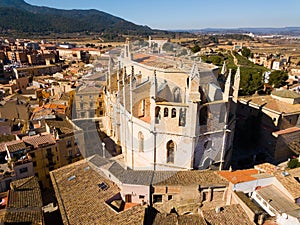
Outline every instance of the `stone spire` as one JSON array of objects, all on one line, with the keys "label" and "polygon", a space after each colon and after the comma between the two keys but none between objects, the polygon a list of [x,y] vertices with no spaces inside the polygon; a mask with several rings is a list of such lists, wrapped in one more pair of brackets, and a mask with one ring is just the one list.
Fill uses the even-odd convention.
[{"label": "stone spire", "polygon": [[125,53],[124,51],[125,55],[125,59],[126,58],[130,60],[132,60],[132,55],[130,49],[130,38],[128,38],[126,39],[125,48]]},{"label": "stone spire", "polygon": [[222,75],[225,75],[227,71],[227,68],[226,63],[224,60],[223,66],[221,72]]},{"label": "stone spire", "polygon": [[232,71],[233,70],[229,69],[229,73],[226,80],[224,92],[223,96],[223,100],[228,101],[229,99],[231,85],[231,81]]},{"label": "stone spire", "polygon": [[156,99],[157,91],[157,81],[156,70],[154,70],[154,71],[151,82],[150,97],[155,100]]},{"label": "stone spire", "polygon": [[233,93],[233,101],[236,102],[237,102],[238,98],[238,94],[240,85],[240,66],[238,66],[237,71],[234,78]]}]

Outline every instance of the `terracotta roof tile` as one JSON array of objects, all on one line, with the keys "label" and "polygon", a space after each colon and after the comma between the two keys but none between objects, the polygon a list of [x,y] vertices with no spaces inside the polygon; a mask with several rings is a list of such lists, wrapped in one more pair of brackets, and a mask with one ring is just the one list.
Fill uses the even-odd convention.
[{"label": "terracotta roof tile", "polygon": [[9,152],[14,152],[25,149],[27,148],[25,144],[22,140],[17,140],[9,142],[8,142],[4,144],[7,148]]},{"label": "terracotta roof tile", "polygon": [[39,146],[46,145],[51,145],[57,143],[51,134],[46,134],[44,135],[39,135],[29,136],[25,136],[21,139],[26,143],[31,145],[35,148],[38,148]]},{"label": "terracotta roof tile", "polygon": [[284,176],[280,173],[275,173],[275,176],[276,178],[287,190],[295,199],[300,198],[300,183],[295,179],[293,175],[290,174],[286,176]]},{"label": "terracotta roof tile", "polygon": [[278,113],[283,113],[281,112],[287,113],[291,113],[300,112],[300,108],[299,104],[291,104],[281,101],[278,100],[272,97],[272,96],[267,95],[265,96],[259,96],[243,97],[239,98],[240,102],[244,102],[244,104],[248,102],[251,106],[253,104],[257,106],[263,106],[263,109],[269,109],[277,112]]},{"label": "terracotta roof tile", "polygon": [[276,171],[276,166],[272,164],[268,163],[262,163],[264,164],[255,165],[254,168],[259,171],[265,173],[274,174],[272,173]]},{"label": "terracotta roof tile", "polygon": [[[130,224],[143,224],[145,209],[143,206],[139,205],[118,213],[111,208],[106,202],[110,199],[118,194],[120,190],[116,184],[102,176],[91,168],[85,160],[83,160],[51,172],[51,178],[57,198],[62,217],[64,224],[80,225],[84,224]],[[109,188],[105,191],[101,190],[97,185],[105,181]]]},{"label": "terracotta roof tile", "polygon": [[208,224],[217,224],[236,225],[242,224],[245,225],[254,225],[255,223],[251,221],[245,212],[240,205],[230,205],[228,206],[224,206],[222,210],[218,213],[216,213],[215,209],[211,210],[203,211],[203,215]]},{"label": "terracotta roof tile", "polygon": [[259,173],[259,171],[255,169],[250,169],[248,170],[239,170],[231,172],[229,171],[218,171],[217,173],[221,176],[223,177],[230,182],[234,184],[250,181],[255,180],[257,179],[255,178],[250,175],[254,175]]},{"label": "terracotta roof tile", "polygon": [[5,223],[27,223],[31,222],[33,224],[43,224],[43,220],[42,207],[43,206],[40,188],[36,177],[25,178],[20,180],[14,181],[11,184],[12,190],[9,191],[8,197],[8,201],[4,218]]}]

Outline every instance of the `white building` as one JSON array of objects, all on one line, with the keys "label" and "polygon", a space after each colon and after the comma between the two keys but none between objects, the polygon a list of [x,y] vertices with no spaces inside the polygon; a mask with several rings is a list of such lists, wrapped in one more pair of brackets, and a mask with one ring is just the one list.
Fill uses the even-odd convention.
[{"label": "white building", "polygon": [[[110,68],[110,74],[105,98],[106,114],[102,119],[103,130],[121,146],[125,162],[128,168],[139,170],[172,170],[197,169],[205,169],[213,164],[221,168],[227,165],[234,132],[234,116],[229,115],[231,97],[233,93],[233,100],[237,101],[240,77],[239,68],[235,77],[233,91],[231,85],[231,72],[228,76],[224,92],[220,88],[216,78],[218,71],[217,67],[192,60],[187,57],[174,57],[170,55],[152,54],[152,50],[132,53],[129,41],[128,40],[116,66]],[[115,67],[117,73],[112,72]]]}]

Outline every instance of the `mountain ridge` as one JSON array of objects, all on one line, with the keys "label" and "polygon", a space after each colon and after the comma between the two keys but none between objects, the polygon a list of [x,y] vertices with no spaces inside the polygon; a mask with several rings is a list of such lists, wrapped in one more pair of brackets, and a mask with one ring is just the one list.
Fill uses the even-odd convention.
[{"label": "mountain ridge", "polygon": [[163,31],[153,30],[147,26],[137,25],[124,19],[112,15],[105,12],[94,9],[85,10],[77,9],[68,10],[39,6],[30,5],[23,0],[1,0],[0,5],[0,17],[2,18],[0,21],[0,31],[14,30],[18,32],[33,33],[43,33],[47,32],[64,33],[92,32],[97,33],[104,33],[104,35],[116,36],[116,37],[122,34],[143,35],[149,35],[158,32],[165,32]]}]

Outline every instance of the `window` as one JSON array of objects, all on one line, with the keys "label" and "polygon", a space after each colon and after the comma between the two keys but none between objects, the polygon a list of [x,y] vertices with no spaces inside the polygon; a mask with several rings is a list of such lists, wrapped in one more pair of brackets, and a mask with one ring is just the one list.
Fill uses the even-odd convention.
[{"label": "window", "polygon": [[92,102],[90,102],[90,107],[91,109],[94,105],[94,103]]},{"label": "window", "polygon": [[171,117],[174,118],[176,117],[176,109],[174,107],[172,110]]},{"label": "window", "polygon": [[167,163],[174,163],[175,153],[175,144],[171,139],[167,144]]},{"label": "window", "polygon": [[33,166],[36,167],[37,166],[37,162],[35,161],[33,161]]},{"label": "window", "polygon": [[199,123],[200,127],[202,125],[207,125],[208,115],[208,110],[207,106],[205,106],[201,108],[200,111],[199,119]]},{"label": "window", "polygon": [[139,199],[144,199],[146,197],[143,195],[139,195]]},{"label": "window", "polygon": [[144,136],[142,132],[139,132],[138,135],[138,146],[139,152],[144,152]]},{"label": "window", "polygon": [[72,156],[72,150],[69,150],[68,152],[68,156]]},{"label": "window", "polygon": [[164,117],[168,117],[169,112],[168,108],[164,108]]},{"label": "window", "polygon": [[25,173],[28,172],[28,168],[26,167],[24,168],[19,169],[20,174],[21,173]]},{"label": "window", "polygon": [[160,107],[156,107],[155,110],[155,121],[158,125],[159,122],[160,116]]},{"label": "window", "polygon": [[181,92],[180,87],[179,89],[178,87],[174,89],[173,92],[173,96],[174,102],[181,102]]},{"label": "window", "polygon": [[131,194],[127,194],[126,196],[125,194],[125,202],[130,203],[132,202],[132,195]]},{"label": "window", "polygon": [[173,199],[173,195],[168,195],[168,201],[169,201]]},{"label": "window", "polygon": [[79,97],[82,101],[83,97],[81,94]]},{"label": "window", "polygon": [[85,112],[81,112],[80,116],[81,114],[81,118],[84,118],[85,116]]},{"label": "window", "polygon": [[186,124],[186,109],[180,109],[179,120],[179,126],[185,126]]},{"label": "window", "polygon": [[153,203],[162,203],[162,195],[153,195]]},{"label": "window", "polygon": [[141,100],[143,101],[140,101],[139,106],[138,116],[140,117],[144,117],[145,115],[145,100]]},{"label": "window", "polygon": [[82,103],[80,103],[80,109],[83,109],[84,104]]},{"label": "window", "polygon": [[94,117],[94,112],[92,111],[89,112],[89,117]]}]

